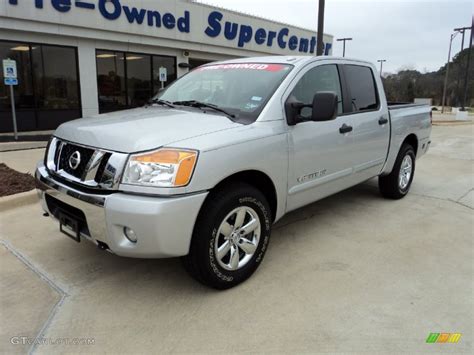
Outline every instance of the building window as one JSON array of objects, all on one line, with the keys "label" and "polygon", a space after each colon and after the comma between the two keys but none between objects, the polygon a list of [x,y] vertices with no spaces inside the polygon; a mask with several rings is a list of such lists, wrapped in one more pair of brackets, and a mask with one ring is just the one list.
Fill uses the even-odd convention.
[{"label": "building window", "polygon": [[155,95],[161,89],[162,85],[159,79],[159,71],[160,67],[165,67],[167,70],[167,82],[165,82],[163,86],[165,87],[171,83],[177,78],[176,67],[176,59],[173,57],[153,56],[153,84],[154,82],[153,93]]},{"label": "building window", "polygon": [[123,109],[127,108],[127,104],[125,80],[125,66],[123,58],[123,53],[102,51],[97,51],[96,55],[97,63],[98,86],[99,98],[99,106],[100,112],[106,112]]},{"label": "building window", "polygon": [[76,65],[76,54],[74,49],[68,48],[49,46],[40,46],[31,48],[34,80],[37,85],[35,85],[35,95],[37,100],[37,104],[40,109],[80,109],[79,95],[78,76]]},{"label": "building window", "polygon": [[152,97],[156,94],[161,87],[161,83],[159,80],[159,70],[161,66],[167,68],[167,81],[163,84],[166,86],[176,79],[176,58],[172,57],[104,50],[96,50],[98,84],[99,106],[99,112],[103,113],[142,106]]},{"label": "building window", "polygon": [[[40,130],[53,130],[60,124],[69,120],[81,117],[81,110],[79,88],[79,76],[77,64],[77,49],[73,47],[66,47],[49,45],[15,42],[0,40],[0,61],[9,58],[15,60],[17,64],[18,80],[18,86],[14,86],[15,105],[17,112],[17,123],[19,131]],[[3,85],[3,71],[0,71],[0,132],[9,132],[13,131],[11,116],[10,98],[9,87]]]},{"label": "building window", "polygon": [[151,56],[147,55],[142,55],[127,53],[125,54],[127,71],[128,102],[130,107],[134,107],[143,106],[150,99],[153,94],[152,89],[151,62]]},{"label": "building window", "polygon": [[[14,87],[15,105],[17,110],[24,109],[34,109],[33,91],[30,51],[30,47],[28,44],[15,42],[6,42],[0,41],[0,60],[9,59],[15,60],[17,65],[18,85]],[[3,70],[0,70],[0,111],[11,110],[10,88],[4,84]]]},{"label": "building window", "polygon": [[194,58],[189,58],[189,62],[190,68],[188,69],[192,70],[200,66],[205,65],[213,61],[200,59]]}]

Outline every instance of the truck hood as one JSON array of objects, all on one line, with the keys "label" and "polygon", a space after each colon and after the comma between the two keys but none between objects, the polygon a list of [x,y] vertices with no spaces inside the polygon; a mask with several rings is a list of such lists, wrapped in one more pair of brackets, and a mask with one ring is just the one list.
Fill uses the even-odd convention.
[{"label": "truck hood", "polygon": [[186,139],[209,134],[219,131],[241,127],[242,125],[234,122],[222,115],[216,115],[211,112],[205,113],[199,112],[194,109],[186,110],[172,109],[161,107],[151,106],[146,107],[100,115],[94,117],[75,120],[62,124],[56,131],[54,135],[65,140],[107,150],[128,153],[144,151],[154,149],[162,146],[175,144],[179,147],[178,142]]}]

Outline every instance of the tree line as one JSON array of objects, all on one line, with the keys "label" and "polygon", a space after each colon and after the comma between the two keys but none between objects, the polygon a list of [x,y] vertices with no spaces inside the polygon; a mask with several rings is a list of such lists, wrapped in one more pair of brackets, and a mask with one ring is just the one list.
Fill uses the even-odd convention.
[{"label": "tree line", "polygon": [[[383,77],[384,86],[388,101],[405,102],[412,102],[416,98],[429,98],[433,99],[432,105],[441,106],[447,65],[445,64],[437,71],[422,73],[416,70],[404,69],[395,74],[388,74]],[[469,48],[466,48],[455,56],[450,63],[446,95],[446,106],[450,106],[457,107],[461,106],[462,100],[464,93],[464,81]],[[465,105],[468,107],[474,106],[474,47],[470,47],[471,53],[467,96]]]}]

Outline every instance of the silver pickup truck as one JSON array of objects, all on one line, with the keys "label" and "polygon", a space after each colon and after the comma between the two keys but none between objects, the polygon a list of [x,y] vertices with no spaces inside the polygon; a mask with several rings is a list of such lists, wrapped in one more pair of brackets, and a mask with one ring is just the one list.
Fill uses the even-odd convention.
[{"label": "silver pickup truck", "polygon": [[386,198],[399,199],[408,194],[415,170],[415,161],[427,151],[430,144],[431,116],[429,106],[401,104],[388,105],[380,78],[372,64],[363,61],[326,57],[263,57],[241,59],[209,64],[191,71],[154,97],[147,106],[69,122],[59,126],[49,144],[44,161],[39,163],[36,173],[37,187],[45,213],[59,222],[60,230],[78,242],[82,239],[90,240],[100,248],[125,257],[148,258],[181,257],[188,272],[201,283],[219,289],[230,288],[247,279],[261,263],[269,244],[272,225],[288,212],[377,176],[381,193]]}]

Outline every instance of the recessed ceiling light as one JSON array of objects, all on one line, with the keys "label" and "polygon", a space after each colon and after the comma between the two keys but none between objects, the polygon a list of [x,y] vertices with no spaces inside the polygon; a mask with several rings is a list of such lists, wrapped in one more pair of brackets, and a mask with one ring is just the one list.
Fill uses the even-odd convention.
[{"label": "recessed ceiling light", "polygon": [[23,46],[22,45],[15,47],[11,48],[11,50],[16,51],[29,51],[29,46]]},{"label": "recessed ceiling light", "polygon": [[95,57],[100,58],[112,58],[117,56],[114,54],[99,54]]},{"label": "recessed ceiling light", "polygon": [[127,55],[126,60],[136,60],[143,59],[143,57],[137,56],[128,56]]}]

